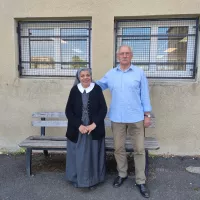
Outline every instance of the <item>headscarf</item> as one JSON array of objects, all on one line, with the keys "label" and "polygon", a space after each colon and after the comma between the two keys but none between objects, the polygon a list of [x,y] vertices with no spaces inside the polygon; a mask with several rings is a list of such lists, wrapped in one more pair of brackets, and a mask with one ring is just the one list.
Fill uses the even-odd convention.
[{"label": "headscarf", "polygon": [[80,83],[80,73],[83,71],[88,71],[89,72],[91,77],[92,77],[92,72],[90,68],[80,68],[79,70],[78,68],[75,78],[74,85],[76,85]]}]

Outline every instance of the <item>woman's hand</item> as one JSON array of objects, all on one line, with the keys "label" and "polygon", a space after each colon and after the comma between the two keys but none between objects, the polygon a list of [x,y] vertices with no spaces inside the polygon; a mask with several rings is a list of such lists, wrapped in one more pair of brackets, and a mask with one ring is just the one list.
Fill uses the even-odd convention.
[{"label": "woman's hand", "polygon": [[80,124],[79,131],[83,134],[84,134],[88,132],[87,126],[81,125]]},{"label": "woman's hand", "polygon": [[96,124],[94,123],[90,124],[92,125],[87,126],[88,134],[88,136],[91,132],[92,131],[96,128]]}]

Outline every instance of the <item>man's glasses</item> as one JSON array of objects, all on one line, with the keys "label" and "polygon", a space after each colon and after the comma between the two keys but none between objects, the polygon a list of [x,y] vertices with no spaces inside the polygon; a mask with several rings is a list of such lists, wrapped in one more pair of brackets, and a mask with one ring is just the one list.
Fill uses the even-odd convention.
[{"label": "man's glasses", "polygon": [[118,54],[121,56],[130,56],[131,54],[131,52],[122,52]]}]

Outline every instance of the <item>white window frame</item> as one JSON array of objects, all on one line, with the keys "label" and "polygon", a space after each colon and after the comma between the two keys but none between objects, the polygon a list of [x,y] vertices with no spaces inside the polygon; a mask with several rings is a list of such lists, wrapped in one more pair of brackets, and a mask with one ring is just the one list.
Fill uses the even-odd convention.
[{"label": "white window frame", "polygon": [[[55,48],[54,49],[54,53],[55,61],[57,62],[61,62],[62,58],[61,51],[61,37],[63,37],[59,34],[61,33],[61,29],[69,28],[73,29],[79,28],[88,29],[90,33],[89,32],[89,37],[87,37],[87,41],[88,43],[87,48],[86,46],[87,50],[88,56],[87,54],[88,62],[89,62],[88,66],[91,66],[91,61],[90,57],[91,53],[90,51],[91,47],[91,37],[90,35],[91,33],[89,29],[91,28],[88,22],[92,23],[90,21],[84,22],[86,23],[79,21],[74,21],[69,23],[65,21],[53,22],[46,22],[42,21],[34,22],[29,21],[31,22],[21,22],[20,26],[21,36],[28,36],[29,30],[39,29],[43,30],[48,29],[53,29],[54,33],[52,37]],[[67,77],[74,76],[76,75],[77,69],[68,69],[62,68],[62,64],[56,64],[55,62],[55,67],[51,69],[52,68],[31,69],[30,67],[31,63],[23,63],[22,61],[21,66],[21,76],[31,76],[35,77],[39,76],[48,77],[56,77],[63,76]],[[27,44],[23,43],[24,47],[24,48],[18,51],[21,51],[20,55],[23,62],[23,52],[27,52],[30,51],[29,45],[28,41]],[[78,24],[78,27],[73,27],[73,28],[70,26],[73,22]],[[30,60],[30,54],[26,54],[26,60]],[[55,36],[57,36],[57,38],[53,38]],[[76,38],[76,36],[73,37]]]},{"label": "white window frame", "polygon": [[[150,21],[146,20],[146,21],[137,20],[127,23],[125,20],[123,25],[123,21],[119,20],[117,30],[118,28],[117,34],[122,36],[122,32],[123,28],[151,28],[151,35],[158,35],[158,28],[166,27],[170,27],[174,26],[178,27],[183,26],[187,26],[189,27],[188,32],[189,36],[191,34],[196,34],[196,20],[186,20],[182,19],[184,20],[167,20],[153,21],[155,20]],[[194,66],[192,65],[186,65],[186,70],[184,71],[178,71],[174,70],[170,71],[158,71],[154,69],[156,69],[156,65],[149,64],[149,70],[145,70],[145,74],[151,78],[176,78],[179,77],[181,78],[188,77],[188,78],[193,77],[193,72]],[[187,46],[187,52],[186,63],[189,62],[193,62],[194,60],[194,56],[193,49],[195,48],[196,38],[194,37],[188,37]],[[157,47],[158,41],[157,37],[151,37],[150,42],[150,62],[156,62],[157,51]],[[115,45],[120,46],[121,46],[122,42],[122,37],[119,37],[117,41],[120,41]],[[152,70],[153,72],[153,77],[152,76]],[[133,52],[134,54],[134,50],[133,48]],[[162,77],[161,76],[162,73]]]}]

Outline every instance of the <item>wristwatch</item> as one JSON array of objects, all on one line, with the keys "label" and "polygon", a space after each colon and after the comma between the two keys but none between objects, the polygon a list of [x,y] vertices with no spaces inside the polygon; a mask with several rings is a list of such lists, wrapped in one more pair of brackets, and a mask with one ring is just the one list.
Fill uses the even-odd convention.
[{"label": "wristwatch", "polygon": [[149,118],[151,118],[151,115],[149,114],[145,114],[143,115]]}]

